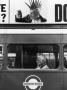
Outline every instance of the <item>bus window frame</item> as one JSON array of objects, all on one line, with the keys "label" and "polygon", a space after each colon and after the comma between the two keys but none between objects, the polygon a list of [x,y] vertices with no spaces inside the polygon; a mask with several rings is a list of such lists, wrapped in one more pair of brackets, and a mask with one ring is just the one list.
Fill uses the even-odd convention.
[{"label": "bus window frame", "polygon": [[[58,71],[61,70],[61,65],[60,64],[61,63],[61,60],[60,57],[62,56],[60,55],[60,46],[61,44],[60,43],[42,43],[42,44],[47,45],[49,44],[49,45],[57,45],[59,47],[59,65],[58,68],[55,69],[24,69],[24,68],[20,68],[19,70],[18,68],[9,68],[9,67],[5,66],[6,68],[4,70],[6,70],[6,71]],[[18,43],[8,43],[6,46],[7,47],[9,44],[18,44]],[[7,61],[6,64],[7,64],[8,61],[8,56],[6,56],[6,58],[7,60],[6,60]],[[25,43],[25,44],[28,44],[28,43]],[[8,54],[8,51],[6,55]],[[20,43],[21,44],[21,43]],[[22,43],[23,44],[23,43]],[[36,43],[35,43],[36,44]],[[7,50],[6,50],[7,51]],[[5,60],[4,61],[5,61]],[[2,68],[3,68],[3,67]]]},{"label": "bus window frame", "polygon": [[67,69],[64,64],[64,48],[67,44],[67,43],[63,43],[63,70],[66,71],[67,71]]}]

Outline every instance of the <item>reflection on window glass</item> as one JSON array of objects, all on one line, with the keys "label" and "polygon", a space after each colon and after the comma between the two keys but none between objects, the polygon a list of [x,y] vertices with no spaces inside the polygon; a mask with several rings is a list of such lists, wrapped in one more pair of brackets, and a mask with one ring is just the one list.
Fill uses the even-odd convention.
[{"label": "reflection on window glass", "polygon": [[12,68],[16,65],[15,64],[16,53],[8,53],[8,67]]},{"label": "reflection on window glass", "polygon": [[0,55],[0,70],[2,67],[3,59],[3,55],[1,53]]},{"label": "reflection on window glass", "polygon": [[9,44],[7,48],[8,48],[8,67],[11,68],[16,68],[31,69],[54,69],[58,68],[59,64],[59,46],[57,45],[53,45],[55,44],[51,45],[45,44],[47,45],[39,44]]},{"label": "reflection on window glass", "polygon": [[0,70],[2,68],[3,58],[3,46],[4,45],[0,44]]},{"label": "reflection on window glass", "polygon": [[67,67],[67,45],[65,45],[64,48],[64,65],[66,69]]}]

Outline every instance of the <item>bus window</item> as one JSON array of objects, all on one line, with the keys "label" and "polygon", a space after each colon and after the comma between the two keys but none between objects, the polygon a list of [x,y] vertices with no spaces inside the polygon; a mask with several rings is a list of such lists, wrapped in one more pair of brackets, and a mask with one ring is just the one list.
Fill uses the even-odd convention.
[{"label": "bus window", "polygon": [[44,44],[9,44],[7,48],[8,48],[8,68],[14,68],[18,69],[16,68],[29,69],[54,69],[58,68],[59,64],[59,46],[54,44],[52,45],[51,43],[50,45],[46,44],[42,45]]},{"label": "bus window", "polygon": [[67,45],[65,45],[64,48],[64,67],[67,68]]}]

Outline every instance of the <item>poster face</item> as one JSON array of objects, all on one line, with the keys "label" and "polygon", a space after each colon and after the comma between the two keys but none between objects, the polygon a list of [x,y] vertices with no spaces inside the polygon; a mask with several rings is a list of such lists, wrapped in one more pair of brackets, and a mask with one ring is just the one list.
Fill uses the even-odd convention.
[{"label": "poster face", "polygon": [[7,0],[0,0],[0,23],[9,23],[9,1]]}]

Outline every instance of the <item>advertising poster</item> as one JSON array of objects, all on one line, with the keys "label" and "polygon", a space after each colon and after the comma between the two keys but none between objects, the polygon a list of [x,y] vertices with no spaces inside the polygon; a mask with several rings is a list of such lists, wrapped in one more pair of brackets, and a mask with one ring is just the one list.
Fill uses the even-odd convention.
[{"label": "advertising poster", "polygon": [[10,0],[10,23],[16,23],[21,24],[19,23],[25,24],[23,23],[28,24],[29,22],[29,24],[33,23],[31,24],[50,24],[57,23],[55,24],[60,23],[67,23],[67,0]]},{"label": "advertising poster", "polygon": [[8,24],[9,22],[9,12],[10,14],[9,9],[9,0],[0,0],[0,23],[4,24],[2,23],[4,23]]},{"label": "advertising poster", "polygon": [[15,24],[63,24],[67,23],[67,0],[0,0],[0,23],[4,23]]}]

